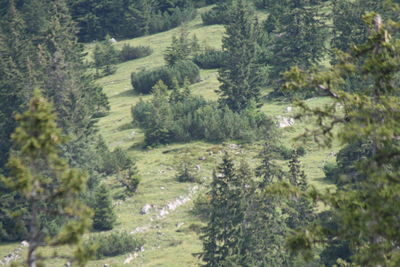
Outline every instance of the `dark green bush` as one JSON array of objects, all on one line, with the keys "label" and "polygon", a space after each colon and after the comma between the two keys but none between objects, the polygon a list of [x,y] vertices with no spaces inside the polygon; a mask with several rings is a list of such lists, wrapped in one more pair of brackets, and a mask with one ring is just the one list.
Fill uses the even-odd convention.
[{"label": "dark green bush", "polygon": [[148,56],[152,54],[154,52],[153,51],[150,47],[146,46],[141,46],[133,47],[128,44],[125,44],[119,54],[120,54],[120,58],[121,62],[123,62],[140,58]]},{"label": "dark green bush", "polygon": [[218,108],[218,104],[214,102],[207,102],[201,97],[188,97],[182,101],[174,102],[168,102],[168,96],[159,98],[155,98],[151,101],[147,102],[142,101],[132,108],[132,115],[136,124],[145,129],[145,139],[147,145],[165,144],[173,142],[185,142],[193,140],[220,141],[231,139],[246,141],[254,140],[260,137],[267,131],[271,129],[273,124],[271,120],[262,113],[246,111],[240,113],[236,113],[227,108]]},{"label": "dark green bush", "polygon": [[228,8],[227,5],[221,5],[219,6],[213,7],[212,9],[207,12],[203,13],[201,16],[202,20],[204,25],[225,24],[228,22],[227,17]]},{"label": "dark green bush", "polygon": [[145,70],[135,73],[131,73],[131,83],[134,89],[138,92],[146,94],[151,93],[152,89],[157,82],[161,80],[171,89],[176,85],[174,81],[175,79],[182,86],[186,78],[190,83],[194,83],[199,81],[200,77],[199,75],[200,71],[196,64],[191,61],[180,61],[171,66],[165,66],[154,69],[149,71]]},{"label": "dark green bush", "polygon": [[97,248],[94,255],[96,259],[100,259],[106,257],[111,257],[124,254],[130,252],[139,250],[143,246],[144,242],[142,240],[138,239],[131,234],[127,232],[113,232],[111,233],[94,235],[89,238],[85,243],[85,247],[90,247],[97,246]]},{"label": "dark green bush", "polygon": [[303,146],[299,146],[297,149],[297,154],[300,156],[304,156],[307,152],[306,148]]},{"label": "dark green bush", "polygon": [[207,50],[203,52],[194,56],[193,61],[196,64],[201,68],[204,69],[210,69],[219,68],[223,66],[224,62],[224,53],[223,51],[215,50]]},{"label": "dark green bush", "polygon": [[324,175],[325,173],[325,178],[328,180],[336,183],[337,182],[338,174],[338,168],[336,164],[334,163],[326,163],[323,167]]}]

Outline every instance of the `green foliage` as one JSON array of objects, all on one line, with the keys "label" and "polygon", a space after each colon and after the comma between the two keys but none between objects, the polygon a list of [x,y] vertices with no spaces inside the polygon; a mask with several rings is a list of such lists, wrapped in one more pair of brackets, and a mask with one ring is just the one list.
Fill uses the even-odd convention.
[{"label": "green foliage", "polygon": [[94,198],[94,205],[93,209],[94,213],[93,220],[93,229],[101,231],[114,229],[113,228],[116,221],[116,216],[114,212],[112,203],[109,191],[105,184],[101,184],[97,189]]},{"label": "green foliage", "polygon": [[190,96],[176,102],[169,102],[165,84],[164,89],[159,91],[156,86],[154,96],[152,100],[148,102],[140,101],[137,105],[132,108],[132,115],[134,119],[134,123],[145,129],[145,139],[147,145],[167,144],[173,142],[185,142],[193,140],[221,141],[231,139],[237,139],[245,141],[249,141],[257,139],[273,129],[273,123],[265,114],[248,110],[238,113],[234,112],[227,108],[220,109],[216,103],[206,101],[201,97]]},{"label": "green foliage", "polygon": [[229,23],[228,22],[229,18],[228,17],[229,10],[231,2],[230,0],[227,1],[223,0],[217,2],[217,5],[207,12],[206,12],[201,15],[202,19],[204,25],[223,24]]},{"label": "green foliage", "polygon": [[178,39],[175,35],[172,38],[172,43],[167,49],[164,55],[164,58],[168,66],[173,66],[176,62],[184,60],[188,60],[190,56],[197,52],[200,49],[197,38],[194,34],[192,40],[189,39],[189,34],[185,26],[181,26],[179,35]]},{"label": "green foliage", "polygon": [[171,66],[165,66],[154,69],[149,71],[145,70],[140,71],[136,73],[131,73],[131,83],[135,91],[146,94],[150,93],[157,82],[161,80],[165,84],[167,85],[169,89],[173,89],[177,80],[179,85],[183,85],[184,81],[187,80],[191,83],[199,82],[199,73],[200,71],[196,64],[191,61],[180,61]]},{"label": "green foliage", "polygon": [[[381,17],[374,12],[364,17],[370,28],[370,35],[364,44],[354,47],[351,54],[339,54],[337,64],[325,72],[314,71],[309,74],[294,68],[287,76],[291,80],[285,85],[292,89],[309,85],[325,91],[333,101],[323,107],[311,108],[304,103],[298,103],[304,116],[316,116],[318,128],[304,136],[312,136],[322,144],[329,146],[336,137],[345,145],[358,144],[371,144],[371,153],[355,163],[356,171],[364,177],[338,188],[337,191],[324,193],[314,192],[314,197],[319,199],[329,206],[334,214],[338,229],[331,230],[321,225],[303,231],[293,240],[292,247],[297,249],[308,250],[316,240],[335,240],[348,244],[352,255],[350,259],[353,265],[378,265],[395,266],[400,264],[400,256],[397,248],[400,243],[398,216],[400,212],[398,203],[399,195],[399,143],[396,139],[399,134],[399,113],[397,108],[399,104],[397,76],[400,69],[398,58],[400,54],[400,45],[392,30],[398,29],[398,23],[391,22],[387,24],[383,23]],[[369,86],[353,92],[347,92],[342,89],[343,79],[349,73],[358,75],[367,81]]]},{"label": "green foliage", "polygon": [[[73,256],[63,256],[73,258],[81,265],[85,263],[87,259],[81,246],[81,237],[90,225],[91,211],[78,199],[85,189],[86,174],[78,170],[69,168],[65,161],[58,156],[60,152],[59,147],[64,141],[60,130],[57,126],[52,106],[41,94],[39,90],[36,90],[30,102],[28,111],[15,117],[19,124],[12,136],[14,144],[14,151],[9,159],[8,166],[11,176],[3,179],[4,184],[9,188],[20,194],[28,202],[27,219],[29,250],[26,262],[30,267],[40,263],[47,258],[37,254],[37,248],[48,246],[55,247],[65,245],[78,245]],[[62,218],[62,225],[59,231],[47,234],[44,230],[43,219],[58,220]]]},{"label": "green foliage", "polygon": [[94,246],[98,248],[95,249],[95,259],[101,259],[107,257],[111,257],[120,255],[140,250],[144,243],[143,241],[135,237],[131,234],[127,232],[113,232],[109,233],[105,233],[93,235],[85,242],[85,246],[92,247]]},{"label": "green foliage", "polygon": [[230,23],[226,25],[226,35],[223,39],[223,50],[225,53],[225,64],[219,71],[218,79],[221,83],[220,87],[216,92],[220,95],[219,102],[221,106],[227,106],[235,112],[239,112],[248,108],[252,105],[261,106],[261,100],[260,87],[264,82],[264,78],[265,74],[258,62],[261,51],[260,47],[263,37],[261,30],[255,17],[248,4],[244,0],[239,0],[235,2],[229,15],[231,19]]},{"label": "green foliage", "polygon": [[331,42],[333,47],[345,51],[349,51],[353,45],[362,45],[367,39],[369,34],[368,27],[363,20],[364,15],[369,12],[378,12],[386,19],[393,19],[397,17],[396,12],[391,9],[391,6],[388,1],[360,0],[353,1],[347,0],[333,1],[332,15],[334,28],[333,34],[334,36]]},{"label": "green foliage", "polygon": [[193,162],[194,161],[189,158],[189,154],[187,152],[183,154],[183,156],[180,161],[178,167],[176,178],[178,182],[194,182],[198,181],[198,178],[195,172],[195,167]]},{"label": "green foliage", "polygon": [[120,61],[123,62],[140,58],[148,56],[152,54],[154,50],[147,46],[141,46],[133,47],[128,44],[124,44],[121,51],[120,52]]},{"label": "green foliage", "polygon": [[[115,73],[116,69],[115,65],[118,61],[118,52],[107,38],[105,41],[96,44],[96,45],[93,52],[93,57],[94,65],[96,69],[96,75],[100,77],[101,76],[111,75],[111,74]],[[99,73],[99,70],[101,70],[102,74]]]},{"label": "green foliage", "polygon": [[193,7],[190,1],[184,1],[144,0],[132,0],[128,1],[118,0],[112,1],[102,0],[98,1],[84,0],[74,0],[69,3],[71,8],[72,18],[77,21],[80,29],[78,36],[80,40],[85,42],[102,39],[108,34],[116,38],[131,38],[164,31],[176,27],[189,20],[193,19],[196,15],[196,11]]},{"label": "green foliage", "polygon": [[211,184],[211,189],[209,193],[211,197],[210,202],[211,207],[209,220],[207,226],[204,228],[202,237],[204,250],[202,258],[205,263],[203,266],[223,266],[230,257],[239,254],[240,230],[240,226],[243,222],[244,212],[242,199],[244,195],[245,190],[243,177],[236,175],[232,159],[225,153],[223,161],[213,173],[213,180]]},{"label": "green foliage", "polygon": [[[298,66],[303,69],[311,66],[320,62],[325,53],[326,27],[323,20],[321,20],[320,7],[316,4],[310,3],[306,0],[298,1],[273,1],[270,4],[274,12],[268,19],[266,23],[269,34],[268,47],[271,47],[267,61],[271,68],[269,73],[270,83],[278,94],[281,86],[281,74],[285,71],[289,70],[292,66]],[[300,94],[298,90],[296,94]]]},{"label": "green foliage", "polygon": [[208,49],[198,54],[196,54],[193,58],[193,62],[198,65],[201,69],[209,69],[220,68],[224,66],[225,58],[225,53],[222,51],[212,49]]}]

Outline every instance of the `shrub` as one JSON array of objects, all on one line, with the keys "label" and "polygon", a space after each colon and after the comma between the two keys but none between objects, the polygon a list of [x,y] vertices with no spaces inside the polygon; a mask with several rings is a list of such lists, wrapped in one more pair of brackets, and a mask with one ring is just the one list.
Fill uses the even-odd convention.
[{"label": "shrub", "polygon": [[219,68],[223,66],[224,62],[224,53],[223,51],[215,50],[210,49],[203,52],[194,56],[193,61],[196,64],[201,68],[204,69],[210,69]]},{"label": "shrub", "polygon": [[168,95],[160,97],[159,95],[148,102],[140,102],[132,108],[132,114],[135,123],[144,128],[146,145],[166,144],[173,142],[184,142],[194,140],[219,141],[234,139],[245,141],[251,141],[263,136],[268,131],[273,127],[273,123],[265,114],[246,110],[240,113],[234,112],[227,108],[219,108],[217,102],[207,102],[201,97],[195,97],[191,96],[187,97],[181,101],[168,101]]},{"label": "shrub", "polygon": [[198,82],[200,78],[200,71],[196,64],[191,61],[180,61],[171,66],[165,66],[154,69],[149,71],[145,70],[135,73],[131,73],[131,83],[134,89],[135,90],[141,93],[147,94],[151,92],[153,87],[157,82],[161,80],[171,90],[175,85],[174,80],[178,81],[179,85],[183,85],[186,78],[190,83]]},{"label": "shrub", "polygon": [[91,247],[95,246],[96,247],[94,255],[96,259],[100,259],[106,257],[111,257],[124,254],[132,251],[139,250],[143,245],[145,243],[141,240],[136,238],[131,234],[127,232],[115,232],[107,234],[99,234],[91,236],[85,243],[85,247]]},{"label": "shrub", "polygon": [[153,51],[150,47],[146,46],[139,46],[135,47],[128,45],[130,44],[125,44],[119,54],[121,55],[119,55],[121,62],[123,62],[140,58],[148,56],[152,54],[154,52]]},{"label": "shrub", "polygon": [[338,168],[336,164],[334,163],[326,163],[323,167],[324,175],[325,173],[325,178],[330,181],[337,183],[338,177]]},{"label": "shrub", "polygon": [[225,6],[217,6],[215,7],[214,7],[210,10],[209,11],[202,14],[201,17],[204,25],[224,24],[228,23],[227,18],[227,7]]}]

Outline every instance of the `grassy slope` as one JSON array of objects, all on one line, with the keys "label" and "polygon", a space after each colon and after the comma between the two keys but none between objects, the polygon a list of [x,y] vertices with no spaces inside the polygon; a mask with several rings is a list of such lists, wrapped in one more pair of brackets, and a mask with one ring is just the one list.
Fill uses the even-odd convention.
[{"label": "grassy slope", "polygon": [[[163,219],[151,221],[155,214],[139,215],[140,208],[147,204],[153,204],[160,208],[164,206],[170,201],[188,194],[189,190],[195,184],[185,184],[177,183],[174,179],[175,173],[174,169],[184,150],[190,150],[189,156],[201,167],[200,176],[209,181],[212,169],[219,161],[220,151],[228,147],[228,143],[224,144],[212,144],[201,142],[195,142],[187,144],[175,144],[150,150],[144,150],[139,147],[144,137],[141,129],[131,128],[131,120],[130,109],[140,98],[147,99],[149,96],[140,96],[133,93],[130,83],[130,72],[144,68],[148,69],[163,65],[163,52],[170,43],[172,35],[178,33],[177,28],[166,32],[119,42],[115,45],[119,48],[126,43],[133,45],[149,45],[154,49],[154,53],[148,57],[120,64],[117,71],[114,75],[103,78],[98,81],[103,87],[110,100],[111,110],[108,116],[100,119],[99,124],[102,134],[111,148],[119,146],[127,150],[132,157],[136,159],[142,178],[137,194],[133,197],[115,207],[118,218],[118,223],[114,230],[132,231],[137,227],[147,227],[146,233],[140,234],[145,240],[145,251],[129,264],[129,266],[196,266],[199,260],[191,254],[201,252],[202,246],[197,234],[189,229],[189,225],[200,223],[190,212],[193,205],[192,200],[183,205]],[[328,186],[321,178],[323,174],[321,168],[327,160],[334,160],[331,151],[319,149],[313,145],[306,145],[309,151],[302,159],[307,174],[312,184],[320,188]],[[191,34],[196,34],[201,43],[217,48],[221,48],[221,40],[224,30],[222,26],[202,26],[200,16],[188,24],[188,29]],[[214,91],[218,86],[216,70],[202,70],[201,75],[202,81],[191,86],[194,94],[202,95],[210,100],[217,97]],[[291,103],[267,102],[262,109],[268,114],[274,117],[286,114],[285,108]],[[283,130],[283,143],[289,147],[293,145],[293,138],[303,131],[305,124],[298,124]],[[254,157],[260,147],[256,144],[243,146],[243,151],[232,151],[236,157],[244,157],[254,165]],[[102,266],[106,263],[115,266],[120,266],[129,255],[121,256],[90,262],[88,266]],[[15,245],[0,245],[0,256],[5,256]],[[326,101],[325,99],[311,99],[310,104],[319,105]],[[116,184],[112,177],[107,180],[111,187]],[[185,223],[178,230],[177,224]],[[61,266],[56,262],[51,266]],[[208,8],[204,8],[199,11],[203,12]],[[206,160],[198,160],[204,156]],[[210,151],[215,152],[210,156]]]}]

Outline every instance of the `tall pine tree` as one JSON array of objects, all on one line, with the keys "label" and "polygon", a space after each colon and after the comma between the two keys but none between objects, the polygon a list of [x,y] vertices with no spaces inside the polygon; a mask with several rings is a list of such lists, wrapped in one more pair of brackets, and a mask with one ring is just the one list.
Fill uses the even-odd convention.
[{"label": "tall pine tree", "polygon": [[273,7],[279,6],[280,11],[273,19],[275,24],[272,32],[269,36],[269,41],[270,55],[267,62],[271,68],[269,73],[269,77],[275,90],[280,90],[281,81],[282,77],[281,74],[289,69],[293,66],[298,66],[301,68],[307,68],[320,62],[325,52],[326,28],[324,22],[320,19],[321,15],[319,11],[320,6],[314,3],[320,1],[300,0],[292,1],[277,1]]},{"label": "tall pine tree", "polygon": [[220,87],[216,92],[220,95],[219,102],[221,106],[228,106],[231,110],[239,112],[248,108],[255,103],[257,107],[261,107],[261,99],[260,87],[263,83],[264,79],[264,74],[261,67],[258,62],[261,51],[260,46],[263,39],[260,27],[252,11],[246,1],[242,0],[238,0],[233,2],[232,6],[229,12],[229,22],[226,26],[226,36],[223,37],[223,49],[226,55],[226,61],[220,70],[218,79],[221,83]]}]

